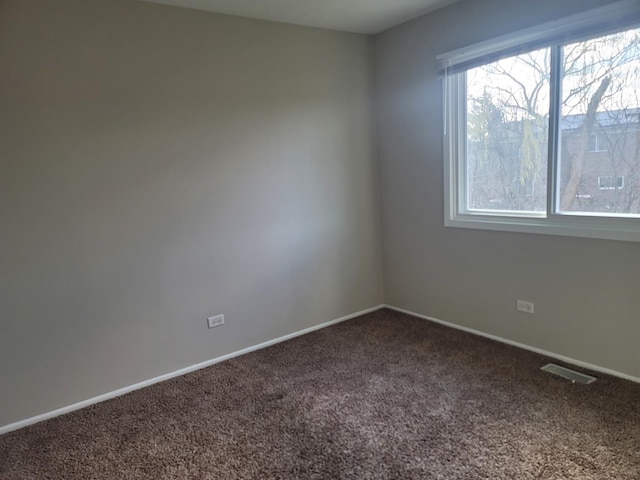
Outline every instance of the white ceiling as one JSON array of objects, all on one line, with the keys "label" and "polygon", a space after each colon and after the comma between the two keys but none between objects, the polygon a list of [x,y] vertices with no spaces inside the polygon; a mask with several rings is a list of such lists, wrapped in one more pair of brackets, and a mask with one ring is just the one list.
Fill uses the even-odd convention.
[{"label": "white ceiling", "polygon": [[143,0],[151,2],[184,7],[252,18],[366,34],[375,34],[406,21],[459,0]]}]

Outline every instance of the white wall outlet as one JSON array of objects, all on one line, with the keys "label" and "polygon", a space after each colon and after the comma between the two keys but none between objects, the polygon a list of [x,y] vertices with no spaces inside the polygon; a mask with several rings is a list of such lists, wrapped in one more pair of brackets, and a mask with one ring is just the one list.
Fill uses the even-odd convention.
[{"label": "white wall outlet", "polygon": [[532,314],[534,313],[534,303],[532,302],[525,301],[521,300],[517,300],[516,306],[517,310],[525,313]]},{"label": "white wall outlet", "polygon": [[225,321],[224,320],[224,315],[219,315],[215,316],[209,317],[207,319],[207,324],[209,329],[223,325],[224,325]]}]

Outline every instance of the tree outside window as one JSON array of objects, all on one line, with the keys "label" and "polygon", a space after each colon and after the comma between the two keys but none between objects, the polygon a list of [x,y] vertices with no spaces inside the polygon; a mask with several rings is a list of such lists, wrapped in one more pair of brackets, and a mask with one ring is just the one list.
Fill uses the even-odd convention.
[{"label": "tree outside window", "polygon": [[[557,47],[543,48],[473,68],[466,72],[466,207],[469,211],[500,212],[546,212],[548,191],[551,96],[553,48],[560,58],[561,71],[557,129],[557,182],[554,186],[558,212],[582,214],[595,213],[640,215],[640,28],[622,32]],[[600,188],[599,178],[612,178],[616,188]],[[617,188],[619,178],[624,178],[624,188]]]}]

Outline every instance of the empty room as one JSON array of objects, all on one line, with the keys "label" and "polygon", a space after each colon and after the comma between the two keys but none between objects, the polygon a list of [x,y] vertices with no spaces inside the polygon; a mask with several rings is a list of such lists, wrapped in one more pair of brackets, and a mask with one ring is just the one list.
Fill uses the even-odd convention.
[{"label": "empty room", "polygon": [[8,0],[0,2],[0,480],[205,479],[526,479],[563,480],[640,480],[640,0]]}]

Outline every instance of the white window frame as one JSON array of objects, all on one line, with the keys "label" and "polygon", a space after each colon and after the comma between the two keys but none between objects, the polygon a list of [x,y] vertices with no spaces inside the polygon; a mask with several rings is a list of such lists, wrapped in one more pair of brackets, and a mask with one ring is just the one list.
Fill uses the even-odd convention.
[{"label": "white window frame", "polygon": [[[477,58],[481,58],[507,48],[530,44],[540,39],[562,36],[567,31],[566,43],[571,42],[570,32],[583,30],[591,25],[605,25],[602,31],[594,30],[588,39],[616,31],[616,22],[625,22],[621,30],[640,26],[640,8],[637,0],[624,0],[580,14],[484,42],[438,56],[444,68],[444,179],[445,227],[452,227],[593,238],[640,242],[640,218],[636,215],[618,214],[614,217],[605,213],[560,212],[557,208],[557,146],[559,141],[554,123],[559,116],[560,92],[554,90],[552,81],[551,97],[556,97],[550,112],[548,190],[546,212],[511,212],[466,210],[466,176],[464,172],[466,165],[466,78],[466,74],[447,75],[447,69],[452,61],[459,63]],[[561,81],[559,56],[555,54],[552,46],[552,75],[556,75],[555,84]],[[634,18],[633,25],[629,25],[630,18]]]}]

